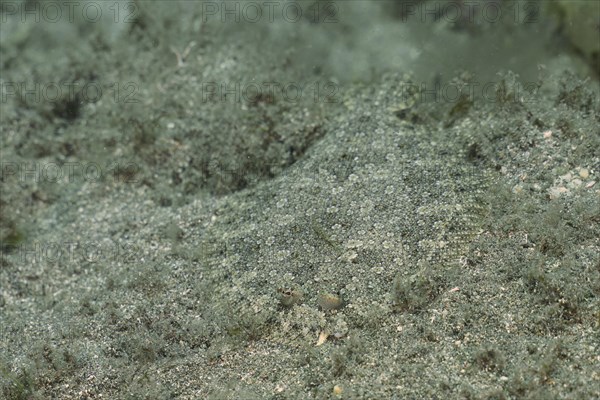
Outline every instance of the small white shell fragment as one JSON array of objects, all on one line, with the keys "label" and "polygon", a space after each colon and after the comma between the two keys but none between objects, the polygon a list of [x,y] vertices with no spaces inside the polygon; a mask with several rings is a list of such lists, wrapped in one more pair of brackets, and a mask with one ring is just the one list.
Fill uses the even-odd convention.
[{"label": "small white shell fragment", "polygon": [[320,346],[324,344],[327,339],[329,335],[325,331],[321,331],[323,332],[320,332],[318,340],[316,344],[316,346]]},{"label": "small white shell fragment", "polygon": [[587,179],[589,176],[589,171],[585,168],[583,168],[579,170],[579,176],[583,179]]}]

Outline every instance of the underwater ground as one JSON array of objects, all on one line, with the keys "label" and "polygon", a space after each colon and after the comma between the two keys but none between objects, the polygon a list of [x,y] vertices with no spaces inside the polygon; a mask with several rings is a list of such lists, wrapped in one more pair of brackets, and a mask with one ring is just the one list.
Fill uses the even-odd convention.
[{"label": "underwater ground", "polygon": [[0,6],[1,163],[0,228],[0,398],[14,399],[600,399],[600,181],[599,1],[113,1],[1,1]]}]

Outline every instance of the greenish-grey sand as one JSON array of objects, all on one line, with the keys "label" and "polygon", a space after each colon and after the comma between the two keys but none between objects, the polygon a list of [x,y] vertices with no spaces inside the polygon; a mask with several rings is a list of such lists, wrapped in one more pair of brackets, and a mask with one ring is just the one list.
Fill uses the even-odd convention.
[{"label": "greenish-grey sand", "polygon": [[[221,22],[219,2],[103,2],[103,18],[92,22],[89,17],[32,20],[49,2],[1,1],[1,121],[0,397],[8,399],[587,399],[600,398],[600,111],[596,51],[585,21],[599,19],[599,9],[583,2],[508,2],[499,8],[504,14],[499,22],[420,18],[423,7],[458,5],[462,2],[291,2],[306,13],[296,21],[279,13],[252,22],[247,2],[226,2],[241,21]],[[95,7],[102,3],[85,1],[75,7]],[[23,6],[35,11],[20,16]],[[499,4],[482,0],[480,6]]]}]

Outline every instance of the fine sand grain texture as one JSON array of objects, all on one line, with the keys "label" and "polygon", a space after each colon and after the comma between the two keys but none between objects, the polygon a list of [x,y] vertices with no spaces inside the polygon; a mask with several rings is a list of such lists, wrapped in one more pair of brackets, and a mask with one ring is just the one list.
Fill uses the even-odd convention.
[{"label": "fine sand grain texture", "polygon": [[[0,398],[15,399],[600,399],[600,105],[596,50],[587,21],[600,18],[599,8],[558,1],[541,2],[477,0],[471,19],[462,1],[299,1],[271,2],[271,16],[263,2],[177,1],[75,2],[75,11],[99,9],[102,17],[79,13],[52,18],[50,2],[0,1],[1,164],[0,223]],[[501,12],[497,20],[481,10]]]}]

